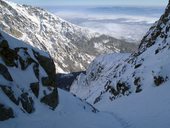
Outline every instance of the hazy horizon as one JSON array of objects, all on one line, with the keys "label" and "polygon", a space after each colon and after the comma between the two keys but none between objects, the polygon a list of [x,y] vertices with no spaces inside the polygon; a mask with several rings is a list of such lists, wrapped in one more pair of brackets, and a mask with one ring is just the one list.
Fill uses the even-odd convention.
[{"label": "hazy horizon", "polygon": [[[135,41],[139,42],[145,34],[155,21],[157,21],[163,12],[165,8],[168,1],[166,0],[156,0],[158,1],[152,0],[148,1],[148,0],[139,1],[135,0],[104,0],[106,1],[100,0],[88,0],[84,1],[76,0],[72,1],[68,0],[53,0],[49,1],[31,0],[26,1],[22,0],[11,0],[14,2],[22,4],[29,4],[43,8],[68,21],[79,26],[84,27],[85,27],[92,30],[93,31],[98,32],[102,34],[106,34],[114,37],[120,39],[125,39],[129,41]],[[84,4],[82,5],[77,5],[79,4]]]},{"label": "hazy horizon", "polygon": [[85,27],[92,30],[100,33],[105,34],[121,39],[125,39],[129,41],[135,41],[139,42],[154,22],[159,19],[164,10],[164,7],[133,7],[127,6],[129,7],[113,6],[83,6],[75,8],[74,6],[44,6],[43,8],[70,22],[79,26]]},{"label": "hazy horizon", "polygon": [[51,1],[43,0],[44,1],[40,0],[26,0],[28,1],[22,0],[8,0],[11,1],[22,4],[27,4],[39,6],[52,6],[50,5],[59,6],[111,6],[109,5],[114,6],[166,6],[168,2],[168,0],[148,0],[150,1],[146,0],[141,0],[143,1],[135,0],[113,0],[115,1],[111,0],[88,0],[84,1],[78,0],[70,1],[72,0],[49,0]]}]

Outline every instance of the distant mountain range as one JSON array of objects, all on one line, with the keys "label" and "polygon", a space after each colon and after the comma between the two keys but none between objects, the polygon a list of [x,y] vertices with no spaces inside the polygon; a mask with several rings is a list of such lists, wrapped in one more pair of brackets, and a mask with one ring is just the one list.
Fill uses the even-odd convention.
[{"label": "distant mountain range", "polygon": [[0,12],[1,10],[0,17],[1,17],[0,24],[0,28],[6,32],[14,36],[19,39],[24,41],[31,45],[43,50],[48,51],[53,58],[55,63],[57,72],[68,72],[85,70],[87,66],[96,56],[104,53],[119,52],[131,52],[136,49],[136,45],[125,41],[116,39],[110,36],[104,35],[97,33],[92,32],[84,28],[77,26],[66,21],[53,14],[50,13],[40,8],[24,5],[20,5],[2,0],[0,2]]},{"label": "distant mountain range", "polygon": [[134,42],[139,44],[142,38],[155,21],[157,21],[162,13],[163,13],[165,7],[139,6],[87,6],[45,6],[42,8],[44,8],[66,20],[77,25],[81,26],[86,27],[94,31],[112,36],[119,39],[124,39],[129,41]]}]

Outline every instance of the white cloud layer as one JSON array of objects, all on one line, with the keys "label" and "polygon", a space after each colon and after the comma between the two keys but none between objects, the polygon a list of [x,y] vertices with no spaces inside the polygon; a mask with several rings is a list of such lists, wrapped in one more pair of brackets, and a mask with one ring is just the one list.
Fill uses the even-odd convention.
[{"label": "white cloud layer", "polygon": [[120,39],[126,39],[130,41],[140,41],[144,35],[148,30],[150,27],[158,18],[160,16],[158,12],[153,12],[153,15],[152,13],[152,9],[150,10],[148,10],[149,14],[150,15],[144,14],[143,15],[142,8],[140,13],[138,8],[138,12],[134,14],[132,14],[129,13],[129,11],[127,15],[125,11],[124,15],[121,11],[121,13],[112,12],[114,13],[108,12],[110,13],[99,10],[99,12],[86,10],[76,10],[78,11],[73,10],[69,9],[71,10],[59,10],[55,12],[55,14],[71,22],[80,26],[86,27],[92,30],[103,34],[107,34]]}]

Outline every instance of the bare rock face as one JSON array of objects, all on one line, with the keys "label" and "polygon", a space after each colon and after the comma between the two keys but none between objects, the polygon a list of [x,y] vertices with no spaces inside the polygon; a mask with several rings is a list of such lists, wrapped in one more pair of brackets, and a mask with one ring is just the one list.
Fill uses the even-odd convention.
[{"label": "bare rock face", "polygon": [[[43,52],[28,45],[27,45],[23,42],[11,37],[3,32],[1,32],[0,37],[0,89],[0,93],[2,93],[6,96],[9,101],[6,103],[11,102],[16,106],[22,111],[25,113],[32,113],[36,110],[35,103],[39,100],[44,104],[48,106],[53,110],[57,107],[58,103],[58,99],[57,84],[54,78],[55,78],[55,66],[53,61],[50,56],[46,53]],[[0,120],[5,120],[14,117],[16,108],[10,104],[0,104]],[[10,106],[7,108],[3,106],[5,106]]]}]

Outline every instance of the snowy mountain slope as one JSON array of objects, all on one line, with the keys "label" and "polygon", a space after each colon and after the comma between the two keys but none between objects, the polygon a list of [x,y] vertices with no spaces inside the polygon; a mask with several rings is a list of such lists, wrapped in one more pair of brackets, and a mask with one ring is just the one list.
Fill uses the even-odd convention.
[{"label": "snowy mountain slope", "polygon": [[157,128],[162,127],[168,128],[170,123],[168,122],[169,116],[169,112],[170,100],[168,91],[170,82],[170,67],[169,69],[170,61],[169,59],[170,53],[170,3],[169,3],[164,13],[161,17],[151,28],[142,41],[137,52],[130,55],[124,54],[112,54],[99,57],[94,60],[90,65],[86,73],[86,75],[82,74],[76,80],[71,87],[71,92],[92,104],[100,110],[110,112],[117,118],[123,121],[122,123],[126,124],[129,127],[153,127]]},{"label": "snowy mountain slope", "polygon": [[1,31],[0,32],[0,95],[0,127],[7,128],[29,128],[31,123],[31,128],[52,128],[56,127],[63,128],[68,128],[72,127],[77,128],[101,128],[105,127],[110,128],[114,127],[121,128],[121,123],[115,118],[110,114],[100,112],[91,105],[82,100],[79,99],[68,92],[59,89],[59,93],[57,90],[55,81],[52,76],[55,75],[54,64],[52,60],[47,53],[41,51],[28,45]]},{"label": "snowy mountain slope", "polygon": [[29,116],[22,113],[19,114],[19,117],[12,119],[6,121],[0,122],[0,127],[7,128],[30,128],[30,124],[31,124],[31,128],[56,128],[54,127],[61,128],[81,128],[102,128],[104,127],[111,128],[114,126],[117,128],[122,128],[121,123],[118,121],[110,114],[100,112],[94,113],[95,111],[94,112],[95,109],[90,106],[86,103],[81,101],[74,97],[70,94],[69,93],[59,89],[59,104],[56,110],[52,111],[39,104],[37,104],[38,111],[37,111],[30,115]]},{"label": "snowy mountain slope", "polygon": [[[94,108],[87,104],[82,102],[76,98],[71,97],[69,94],[59,90],[59,105],[58,102],[58,96],[56,87],[53,87],[56,85],[55,81],[53,77],[55,69],[53,62],[49,56],[49,55],[37,49],[31,47],[27,45],[23,42],[11,37],[3,32],[1,32],[0,59],[1,66],[0,83],[1,84],[0,89],[0,120],[6,120],[15,117],[15,118],[4,122],[0,122],[0,127],[13,127],[30,127],[30,123],[32,127],[66,127],[66,128],[71,126],[76,127],[85,127],[83,128],[92,127],[98,127],[98,128],[106,126],[107,128],[114,126],[120,127],[120,123],[111,115],[103,113],[91,113],[96,111]],[[52,110],[48,109],[43,103],[49,105]],[[28,113],[33,113],[29,116]],[[57,105],[59,106],[54,110]],[[81,116],[84,119],[80,119]],[[49,65],[51,66],[49,69]]]},{"label": "snowy mountain slope", "polygon": [[116,54],[104,55],[97,58],[91,63],[85,75],[80,75],[77,81],[74,82],[71,89],[73,93],[78,94],[85,99],[89,96],[87,94],[83,95],[84,89],[79,92],[79,88],[84,87],[82,88],[87,88],[86,92],[89,92],[90,98],[91,96],[94,102],[93,95],[97,95],[102,97],[103,93],[109,94],[107,98],[113,99],[118,97],[122,95],[127,95],[132,92],[139,92],[143,89],[149,86],[158,86],[165,82],[169,82],[170,74],[169,66],[170,62],[168,58],[170,54],[170,33],[169,31],[170,21],[169,17],[170,13],[170,9],[169,4],[165,12],[161,17],[159,21],[154,24],[146,35],[143,39],[139,47],[139,50],[131,55],[123,54]]},{"label": "snowy mountain slope", "polygon": [[[87,99],[88,97],[92,97],[96,98],[97,96],[101,94],[101,90],[105,89],[104,88],[104,86],[109,80],[109,76],[111,80],[113,76],[113,71],[112,71],[117,65],[115,64],[123,62],[123,61],[130,55],[125,53],[123,54],[115,54],[103,55],[96,58],[89,66],[89,67],[86,72],[86,75],[82,73],[82,74],[79,75],[72,85],[70,91],[75,94],[79,97],[83,99]],[[91,96],[94,95],[96,96]]]},{"label": "snowy mountain slope", "polygon": [[108,100],[100,100],[102,101],[95,105],[93,105],[101,111],[106,111],[104,112],[110,113],[122,123],[122,125],[126,126],[130,128],[144,128],[142,127],[151,128],[161,128],[161,127],[165,128],[169,128],[170,122],[169,123],[170,113],[170,99],[169,88],[170,90],[169,82],[166,82],[161,86],[157,88],[153,88],[153,87],[145,89],[141,93],[128,96],[129,97],[120,98],[111,102],[106,101]]},{"label": "snowy mountain slope", "polygon": [[5,120],[12,117],[17,117],[19,113],[32,113],[37,111],[36,105],[37,103],[42,104],[42,106],[48,105],[50,107],[46,107],[54,110],[58,104],[58,96],[56,84],[55,79],[55,66],[52,60],[48,54],[30,46],[21,41],[14,38],[1,31],[0,32],[0,120]]},{"label": "snowy mountain slope", "polygon": [[105,53],[118,52],[130,52],[136,49],[136,45],[120,40],[118,40],[112,37],[92,32],[86,29],[72,24],[42,9],[29,6],[25,5],[20,5],[10,2],[4,0],[0,0],[0,28],[8,33],[13,35],[19,39],[23,40],[36,47],[40,49],[48,51],[53,58],[55,62],[57,68],[57,72],[65,72],[85,70],[88,64],[93,60],[95,56]]}]

